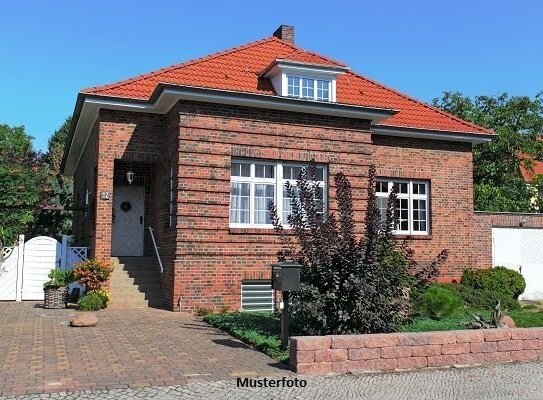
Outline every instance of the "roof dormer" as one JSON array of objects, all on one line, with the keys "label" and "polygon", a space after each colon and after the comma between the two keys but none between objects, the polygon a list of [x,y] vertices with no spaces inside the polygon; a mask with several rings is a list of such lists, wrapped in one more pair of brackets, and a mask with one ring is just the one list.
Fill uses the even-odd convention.
[{"label": "roof dormer", "polygon": [[277,94],[280,96],[297,98],[305,100],[328,102],[336,102],[336,76],[349,70],[346,66],[338,65],[318,64],[286,59],[280,59],[275,59],[270,65],[262,74],[263,77],[270,79]]}]

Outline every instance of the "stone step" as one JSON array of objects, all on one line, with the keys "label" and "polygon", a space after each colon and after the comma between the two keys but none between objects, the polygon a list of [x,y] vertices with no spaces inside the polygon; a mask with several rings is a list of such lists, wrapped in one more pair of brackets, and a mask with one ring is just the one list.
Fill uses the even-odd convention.
[{"label": "stone step", "polygon": [[155,306],[160,307],[163,303],[160,276],[157,265],[157,260],[153,257],[112,257],[115,268],[110,277],[109,287],[113,298],[112,303],[113,308],[142,308],[150,306]]}]

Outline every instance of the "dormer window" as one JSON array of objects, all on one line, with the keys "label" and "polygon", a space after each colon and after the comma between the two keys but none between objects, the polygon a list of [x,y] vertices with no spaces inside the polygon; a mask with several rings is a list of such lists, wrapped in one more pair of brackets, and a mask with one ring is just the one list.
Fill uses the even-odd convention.
[{"label": "dormer window", "polygon": [[330,96],[330,91],[331,81],[329,80],[317,79],[300,77],[287,75],[287,96],[310,100],[327,101],[331,101]]},{"label": "dormer window", "polygon": [[285,59],[275,59],[261,74],[261,76],[270,80],[278,96],[290,97],[299,99],[326,102],[336,102],[336,80],[337,76],[348,71],[349,67],[342,65],[315,64]]}]

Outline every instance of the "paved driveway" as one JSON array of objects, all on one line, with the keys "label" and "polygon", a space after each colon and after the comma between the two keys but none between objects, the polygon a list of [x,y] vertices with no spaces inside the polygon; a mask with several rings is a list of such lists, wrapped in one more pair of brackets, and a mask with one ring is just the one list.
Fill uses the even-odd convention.
[{"label": "paved driveway", "polygon": [[284,376],[292,373],[281,368],[273,360],[226,334],[186,314],[153,309],[135,310],[103,310],[98,313],[99,324],[92,328],[71,328],[67,323],[76,310],[45,310],[37,303],[0,302],[0,396],[42,392],[135,388],[166,385],[179,385],[202,380],[208,381],[242,376]]}]

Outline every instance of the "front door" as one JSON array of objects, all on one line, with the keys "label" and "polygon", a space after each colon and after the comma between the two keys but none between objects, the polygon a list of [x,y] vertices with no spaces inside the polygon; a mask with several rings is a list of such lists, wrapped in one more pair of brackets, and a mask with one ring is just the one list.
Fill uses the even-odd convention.
[{"label": "front door", "polygon": [[144,219],[144,195],[145,191],[143,186],[115,186],[113,196],[112,247],[112,256],[143,256]]}]

